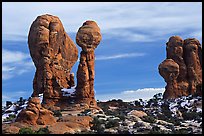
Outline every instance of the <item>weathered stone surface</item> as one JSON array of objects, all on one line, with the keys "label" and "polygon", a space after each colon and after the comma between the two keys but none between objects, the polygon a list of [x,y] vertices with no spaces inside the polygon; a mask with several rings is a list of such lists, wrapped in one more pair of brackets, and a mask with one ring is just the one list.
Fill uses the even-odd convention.
[{"label": "weathered stone surface", "polygon": [[60,20],[58,17],[46,14],[47,15],[42,15],[37,17],[35,21],[32,24],[29,32],[28,41],[29,48],[31,56],[36,68],[35,76],[33,82],[33,88],[34,90],[32,96],[36,96],[42,92],[44,97],[43,101],[46,103],[55,104],[56,101],[62,97],[61,88],[69,88],[74,85],[73,81],[73,77],[70,73],[72,67],[78,59],[78,51],[76,46],[74,43],[66,33]]},{"label": "weathered stone surface", "polygon": [[140,118],[144,116],[148,116],[147,115],[145,112],[136,110],[132,110],[132,111],[128,113],[128,115],[133,116],[139,117]]},{"label": "weathered stone surface", "polygon": [[94,71],[95,56],[94,51],[97,47],[101,40],[100,28],[98,26],[95,21],[86,21],[79,29],[77,33],[76,40],[77,44],[82,48],[82,50],[80,54],[80,61],[77,72],[77,81],[76,94],[78,99],[83,102],[87,103],[91,105],[96,105],[96,102],[94,96],[94,85],[95,69]]},{"label": "weathered stone surface", "polygon": [[43,125],[52,124],[56,122],[56,121],[53,115],[53,112],[50,111],[42,107],[40,103],[40,99],[38,97],[34,97],[29,100],[28,105],[26,108],[21,111],[17,117],[16,122],[20,122],[34,125],[38,124],[39,125]]},{"label": "weathered stone surface", "polygon": [[162,62],[159,66],[159,71],[160,75],[164,78],[166,83],[167,83],[166,89],[164,94],[164,98],[167,99],[172,98],[176,98],[180,96],[186,96],[191,94],[194,95],[202,95],[202,49],[200,44],[198,40],[194,38],[189,38],[183,41],[181,37],[177,36],[172,36],[167,43],[166,52],[167,50],[167,59]]},{"label": "weathered stone surface", "polygon": [[194,94],[198,92],[199,94],[202,93],[202,88],[201,90],[202,84],[202,70],[201,61],[202,61],[200,56],[202,56],[201,46],[199,41],[197,39],[193,38],[189,38],[185,40],[184,41],[184,57],[187,68],[187,73],[189,84],[189,88],[190,94]]},{"label": "weathered stone surface", "polygon": [[167,84],[168,85],[164,88],[166,89],[163,96],[165,98],[175,98],[179,95],[182,95],[180,94],[176,94],[180,92],[178,92],[177,80],[176,80],[179,74],[179,66],[174,60],[170,59],[167,59],[163,61],[159,66],[159,72],[160,74],[164,79]]}]

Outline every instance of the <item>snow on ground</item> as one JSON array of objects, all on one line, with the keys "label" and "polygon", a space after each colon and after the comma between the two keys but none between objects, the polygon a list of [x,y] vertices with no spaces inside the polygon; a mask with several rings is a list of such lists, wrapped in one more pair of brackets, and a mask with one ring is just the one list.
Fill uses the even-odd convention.
[{"label": "snow on ground", "polygon": [[202,112],[202,109],[201,108],[197,108],[197,111],[195,112]]},{"label": "snow on ground", "polygon": [[11,107],[5,110],[5,112],[8,112],[15,111],[16,107],[16,105],[12,105]]},{"label": "snow on ground", "polygon": [[42,105],[43,98],[43,94],[44,93],[38,95],[38,97],[40,98],[40,102]]},{"label": "snow on ground", "polygon": [[60,90],[63,92],[63,96],[72,96],[75,92],[76,91],[75,87],[73,87],[69,89],[64,88]]}]

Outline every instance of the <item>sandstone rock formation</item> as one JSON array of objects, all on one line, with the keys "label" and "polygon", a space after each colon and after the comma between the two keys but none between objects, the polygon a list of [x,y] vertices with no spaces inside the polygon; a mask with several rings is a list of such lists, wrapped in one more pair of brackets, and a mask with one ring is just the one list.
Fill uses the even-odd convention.
[{"label": "sandstone rock formation", "polygon": [[187,75],[189,83],[189,88],[190,94],[194,94],[199,93],[201,96],[202,92],[202,64],[201,66],[202,58],[202,51],[200,42],[197,39],[193,38],[189,38],[185,40],[184,41],[184,58],[187,68]]},{"label": "sandstone rock formation", "polygon": [[29,32],[28,41],[29,48],[31,56],[36,68],[35,76],[33,82],[33,88],[34,90],[32,96],[38,96],[38,94],[42,93],[44,94],[43,103],[50,105],[54,105],[62,96],[61,88],[70,88],[74,85],[74,81],[73,74],[70,74],[71,69],[73,65],[74,65],[78,58],[78,51],[76,46],[69,36],[67,35],[59,18],[58,17],[46,14],[47,15],[42,15],[37,17],[35,21],[32,24]]},{"label": "sandstone rock formation", "polygon": [[26,108],[21,111],[17,117],[16,122],[20,122],[29,124],[34,125],[46,125],[55,123],[56,121],[53,115],[53,112],[50,111],[42,107],[40,103],[40,99],[38,97],[34,97],[30,99]]},{"label": "sandstone rock formation", "polygon": [[160,74],[164,79],[167,84],[166,89],[163,96],[166,99],[172,98],[176,98],[180,96],[186,96],[191,94],[194,95],[202,95],[202,49],[200,44],[198,40],[194,38],[189,38],[185,40],[182,40],[182,38],[178,36],[172,36],[167,43],[166,52],[167,50],[167,59],[162,62],[159,66],[159,72]]},{"label": "sandstone rock formation", "polygon": [[82,48],[82,50],[80,54],[80,62],[78,67],[77,76],[77,82],[76,93],[77,99],[78,99],[83,102],[87,103],[91,105],[95,105],[96,103],[94,96],[94,81],[95,73],[94,69],[95,57],[94,51],[100,43],[101,39],[100,29],[96,23],[97,22],[91,21],[86,21],[79,29],[77,33],[76,40],[77,44]]}]

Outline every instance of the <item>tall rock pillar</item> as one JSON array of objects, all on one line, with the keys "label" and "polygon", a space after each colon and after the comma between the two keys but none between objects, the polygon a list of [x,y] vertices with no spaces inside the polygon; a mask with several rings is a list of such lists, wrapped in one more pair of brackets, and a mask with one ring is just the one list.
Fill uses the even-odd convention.
[{"label": "tall rock pillar", "polygon": [[77,73],[77,82],[76,93],[77,99],[81,102],[87,103],[89,105],[96,105],[96,102],[94,96],[95,96],[94,91],[94,84],[95,72],[94,68],[95,62],[95,52],[94,54],[95,49],[99,44],[102,38],[100,31],[100,29],[96,23],[97,22],[91,21],[87,21],[83,23],[83,24],[79,29],[76,36],[76,42],[82,49],[81,53],[80,54],[80,60]]}]

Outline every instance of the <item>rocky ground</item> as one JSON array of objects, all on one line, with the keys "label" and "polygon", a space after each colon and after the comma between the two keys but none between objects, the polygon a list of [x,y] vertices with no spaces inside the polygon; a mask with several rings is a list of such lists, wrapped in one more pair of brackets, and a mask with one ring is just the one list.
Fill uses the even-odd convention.
[{"label": "rocky ground", "polygon": [[[81,134],[91,134],[95,133],[106,134],[190,134],[202,134],[202,97],[196,96],[181,97],[176,99],[164,100],[162,99],[161,94],[156,94],[152,99],[144,101],[142,99],[130,102],[124,102],[121,100],[111,100],[106,102],[102,102],[98,101],[97,104],[103,110],[97,109],[93,109],[81,108],[81,110],[74,110],[75,108],[69,108],[62,111],[53,111],[55,118],[57,122],[53,125],[37,125],[37,126],[22,124],[14,121],[17,115],[22,109],[26,107],[27,100],[21,98],[18,102],[14,103],[7,104],[7,107],[2,107],[2,133],[8,134],[15,133],[25,134],[26,133],[34,133],[43,134],[47,133],[56,134],[74,134],[72,133]],[[80,107],[86,107],[86,105],[74,105]]]}]

